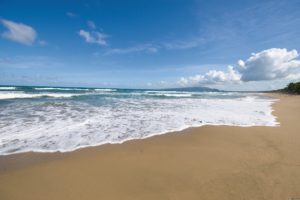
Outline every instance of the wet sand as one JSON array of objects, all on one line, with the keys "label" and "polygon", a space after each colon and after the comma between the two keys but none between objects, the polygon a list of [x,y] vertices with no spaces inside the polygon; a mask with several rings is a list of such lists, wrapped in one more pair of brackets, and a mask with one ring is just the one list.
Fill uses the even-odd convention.
[{"label": "wet sand", "polygon": [[281,99],[274,104],[274,114],[280,123],[280,127],[241,127],[219,126],[206,126],[188,129],[184,131],[157,136],[142,140],[129,141],[122,144],[106,145],[82,149],[68,153],[26,153],[8,156],[0,156],[0,200],[73,200],[94,199],[139,200],[146,199],[157,200],[164,199],[181,200],[185,199],[246,200],[264,200],[282,200],[294,197],[300,198],[300,96],[294,96],[278,94],[271,94],[274,98]]}]

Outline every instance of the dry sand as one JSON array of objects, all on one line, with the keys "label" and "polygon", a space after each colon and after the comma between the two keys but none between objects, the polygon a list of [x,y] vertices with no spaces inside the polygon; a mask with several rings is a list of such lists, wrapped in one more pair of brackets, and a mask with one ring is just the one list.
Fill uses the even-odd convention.
[{"label": "dry sand", "polygon": [[300,96],[276,95],[275,98],[281,98],[278,102],[274,104],[275,113],[280,123],[280,127],[253,127],[249,128],[222,126],[207,126],[189,129],[181,132],[157,136],[143,140],[136,140],[117,145],[105,145],[97,147],[82,149],[74,152],[62,154],[58,153],[50,154],[29,153],[0,157],[0,200],[80,200],[91,199],[142,200],[146,199],[157,200],[161,199],[184,200],[194,199],[237,200],[287,200],[292,197],[300,197]]}]

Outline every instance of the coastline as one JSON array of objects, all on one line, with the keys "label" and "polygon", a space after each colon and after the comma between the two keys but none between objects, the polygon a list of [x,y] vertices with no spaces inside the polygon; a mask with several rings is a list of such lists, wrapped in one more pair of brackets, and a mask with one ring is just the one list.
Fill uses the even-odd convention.
[{"label": "coastline", "polygon": [[300,129],[300,125],[298,121],[300,117],[300,97],[282,94],[266,94],[279,99],[273,105],[274,114],[280,123],[280,127],[244,127],[222,126],[205,126],[187,129],[171,134],[156,135],[142,140],[132,140],[119,144],[107,144],[95,147],[90,147],[66,153],[24,153],[8,156],[0,156],[0,181],[5,184],[0,184],[0,199],[97,199],[101,198],[108,199],[225,199],[287,199],[293,197],[300,197],[300,159],[298,154],[300,150],[300,137],[297,133]]}]

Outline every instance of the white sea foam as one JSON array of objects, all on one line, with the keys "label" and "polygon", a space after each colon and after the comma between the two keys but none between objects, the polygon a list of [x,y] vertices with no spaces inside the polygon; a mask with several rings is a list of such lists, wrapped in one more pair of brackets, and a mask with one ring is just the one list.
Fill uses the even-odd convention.
[{"label": "white sea foam", "polygon": [[155,90],[151,91],[152,90],[148,91],[145,91],[145,93],[150,93],[151,94],[152,93],[163,94],[167,94],[182,93],[191,93],[193,92],[181,91],[173,91],[159,90]]},{"label": "white sea foam", "polygon": [[193,92],[188,92],[172,91],[145,91],[145,94],[151,96],[160,96],[164,97],[162,96],[169,97],[190,97],[195,93]]},{"label": "white sea foam", "polygon": [[0,86],[0,90],[15,90],[17,88],[15,87],[8,87]]},{"label": "white sea foam", "polygon": [[190,97],[193,95],[191,94],[187,94],[181,93],[183,94],[177,93],[179,94],[173,93],[174,94],[170,93],[165,93],[167,94],[159,93],[152,93],[154,94],[149,93],[146,95],[153,96],[158,96],[173,97]]},{"label": "white sea foam", "polygon": [[101,89],[94,89],[95,91],[106,92],[113,92],[118,90],[114,89],[108,89],[105,88]]},{"label": "white sea foam", "polygon": [[[0,155],[6,155],[16,153],[32,151],[41,152],[53,152],[58,151],[65,152],[88,146],[93,146],[108,143],[120,143],[128,140],[146,138],[151,136],[184,129],[190,127],[206,125],[256,126],[277,126],[276,118],[272,114],[272,107],[273,100],[257,97],[245,97],[228,99],[192,98],[121,98],[112,96],[110,97],[102,97],[94,103],[70,100],[64,101],[57,99],[50,101],[13,102],[9,103],[0,109]],[[102,103],[96,104],[101,99]]]},{"label": "white sea foam", "polygon": [[45,97],[62,98],[69,98],[75,96],[87,95],[88,94],[80,93],[25,93],[21,91],[8,92],[0,91],[0,99],[12,99],[29,98],[34,98]]},{"label": "white sea foam", "polygon": [[37,87],[33,89],[38,90],[55,90],[70,91],[89,91],[89,89],[85,88],[64,88],[48,87]]}]

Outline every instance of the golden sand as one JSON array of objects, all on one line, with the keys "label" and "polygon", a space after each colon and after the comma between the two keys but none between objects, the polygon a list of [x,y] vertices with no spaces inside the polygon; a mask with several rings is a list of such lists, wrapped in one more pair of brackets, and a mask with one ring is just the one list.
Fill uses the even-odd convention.
[{"label": "golden sand", "polygon": [[167,199],[176,200],[202,199],[207,200],[287,200],[292,197],[300,197],[300,96],[277,95],[273,97],[281,99],[274,104],[275,114],[278,118],[281,127],[255,127],[205,126],[198,128],[193,128],[180,132],[152,137],[147,139],[130,141],[117,145],[106,145],[78,150],[70,153],[27,153],[0,157],[0,200],[92,200],[97,199],[112,200],[163,200]]}]

